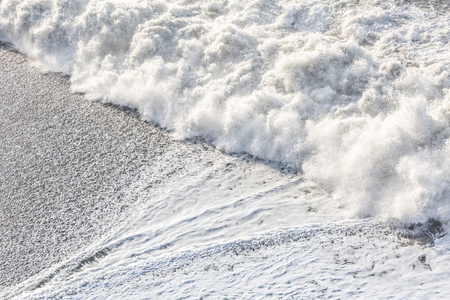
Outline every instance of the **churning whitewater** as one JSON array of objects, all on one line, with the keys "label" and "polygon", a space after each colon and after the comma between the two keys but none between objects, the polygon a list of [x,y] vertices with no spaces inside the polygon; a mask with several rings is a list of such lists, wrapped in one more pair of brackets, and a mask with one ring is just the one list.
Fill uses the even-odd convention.
[{"label": "churning whitewater", "polygon": [[86,97],[138,109],[142,118],[171,130],[177,139],[201,137],[227,153],[248,153],[264,160],[279,162],[302,171],[305,177],[330,191],[349,210],[349,216],[391,218],[409,222],[434,218],[446,221],[450,219],[450,128],[450,62],[449,58],[450,14],[442,1],[314,0],[292,1],[251,0],[203,1],[39,0],[2,0],[0,11],[0,38],[13,44],[48,69],[70,75],[73,91],[85,93]]}]

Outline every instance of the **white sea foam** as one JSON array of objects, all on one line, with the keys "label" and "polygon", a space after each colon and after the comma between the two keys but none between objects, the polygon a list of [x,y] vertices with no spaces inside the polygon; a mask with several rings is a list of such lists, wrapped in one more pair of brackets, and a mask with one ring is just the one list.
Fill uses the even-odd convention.
[{"label": "white sea foam", "polygon": [[397,5],[392,1],[313,0],[280,2],[265,0],[198,1],[40,0],[1,0],[0,5],[0,39],[10,42],[48,69],[70,74],[73,90],[85,93],[88,98],[137,108],[143,118],[172,130],[176,138],[202,137],[226,152],[246,152],[265,160],[279,161],[303,171],[306,178],[323,186],[355,216],[373,216],[411,221],[435,218],[450,221],[450,160],[450,106],[449,13],[423,9],[413,5]]},{"label": "white sea foam", "polygon": [[265,298],[290,299],[356,299],[368,297],[372,299],[400,299],[411,298],[444,299],[450,296],[446,279],[449,274],[449,237],[443,239],[434,247],[423,247],[419,245],[405,246],[405,240],[373,222],[356,221],[304,226],[287,230],[279,230],[247,239],[241,239],[207,248],[180,252],[167,256],[154,256],[152,252],[124,257],[120,262],[112,263],[107,256],[102,258],[93,266],[85,266],[62,281],[57,280],[38,289],[24,293],[16,299],[84,299],[88,298],[171,299],[199,298],[212,299],[230,298],[257,299]]}]

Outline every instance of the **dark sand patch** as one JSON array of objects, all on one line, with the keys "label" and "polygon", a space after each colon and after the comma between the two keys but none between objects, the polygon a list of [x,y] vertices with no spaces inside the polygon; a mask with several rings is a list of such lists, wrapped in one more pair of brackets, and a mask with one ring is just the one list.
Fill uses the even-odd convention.
[{"label": "dark sand patch", "polygon": [[43,72],[30,65],[27,57],[14,51],[9,45],[0,44],[0,221],[0,289],[16,284],[63,259],[69,254],[90,243],[107,231],[124,216],[131,202],[123,200],[123,191],[138,174],[140,168],[165,151],[168,144],[173,144],[167,134],[129,114],[112,107],[88,101],[81,96],[71,93],[68,78],[57,74]]}]

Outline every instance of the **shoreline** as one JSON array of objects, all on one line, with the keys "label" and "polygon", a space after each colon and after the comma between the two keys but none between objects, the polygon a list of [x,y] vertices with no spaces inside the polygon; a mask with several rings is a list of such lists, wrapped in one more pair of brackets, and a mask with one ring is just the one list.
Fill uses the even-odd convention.
[{"label": "shoreline", "polygon": [[[445,234],[446,224],[431,219],[425,224],[413,224],[408,228],[390,228],[385,224],[377,225],[369,220],[344,220],[328,223],[306,223],[299,227],[282,224],[269,231],[255,229],[254,235],[233,233],[243,225],[235,224],[236,212],[243,211],[244,215],[236,220],[249,220],[244,227],[253,224],[264,225],[285,216],[290,206],[269,218],[270,214],[282,203],[273,200],[283,198],[305,214],[327,214],[308,205],[309,194],[317,192],[295,180],[287,181],[297,188],[289,192],[287,183],[269,182],[270,174],[254,181],[242,179],[243,174],[263,174],[271,164],[258,161],[252,163],[266,167],[252,170],[242,158],[237,158],[234,165],[232,156],[220,154],[209,145],[174,142],[168,133],[140,120],[133,110],[86,100],[83,96],[71,92],[68,78],[51,72],[46,73],[30,65],[30,59],[0,43],[0,162],[4,168],[0,175],[1,225],[0,255],[7,259],[0,268],[1,290],[6,298],[50,297],[67,293],[75,287],[80,297],[119,295],[113,288],[126,286],[120,293],[129,294],[144,279],[156,284],[143,292],[168,291],[166,287],[186,279],[183,272],[168,272],[167,280],[145,272],[156,262],[158,274],[175,268],[180,264],[187,264],[185,270],[198,275],[198,286],[208,286],[202,279],[210,277],[209,266],[219,260],[218,266],[231,266],[214,279],[226,281],[237,273],[249,278],[253,270],[260,270],[261,258],[281,258],[279,268],[276,263],[266,266],[270,276],[290,265],[295,266],[283,279],[291,289],[291,275],[302,269],[306,277],[323,276],[323,287],[334,286],[338,294],[353,295],[352,288],[338,282],[344,278],[355,286],[364,287],[369,276],[375,285],[385,285],[385,278],[412,278],[423,283],[431,270],[445,275],[448,269],[440,268],[440,253],[449,239],[439,241]],[[187,177],[196,175],[213,164],[217,164],[200,177],[197,186],[189,179],[184,183],[172,178],[173,186],[190,186],[190,206],[177,201],[185,198],[185,190],[180,189],[171,201],[165,199],[157,219],[150,221],[152,205],[143,218],[111,239],[106,235],[122,221],[131,217],[136,202],[152,200],[145,191],[156,185],[155,193],[171,193],[171,183],[160,191],[158,172],[161,178],[169,178],[173,173],[190,171]],[[214,219],[208,213],[224,218],[221,228],[232,237],[224,244],[219,237],[211,246],[203,234],[217,234],[212,230],[202,231],[202,224]],[[154,225],[172,217],[174,222],[166,228],[176,237],[167,243],[162,229]],[[190,235],[195,251],[177,244],[178,238]],[[92,245],[106,236],[108,242],[91,255]],[[247,197],[241,198],[248,190],[238,186],[242,182],[255,184]],[[301,201],[280,197],[285,191],[291,196],[304,193]],[[316,296],[316,282],[311,282],[311,286],[303,286]],[[148,227],[161,232],[161,239],[146,231]],[[137,182],[142,193],[133,194],[132,185]],[[201,206],[198,194],[206,196],[205,206]],[[208,201],[212,191],[217,192],[215,201]],[[116,248],[108,254],[108,246],[112,243]],[[135,255],[140,258],[141,265],[135,265]],[[82,255],[69,259],[73,254],[85,251]],[[328,266],[337,266],[331,274]],[[184,260],[186,252],[193,259]],[[56,278],[61,270],[62,281]],[[301,219],[301,214],[294,213],[295,217]],[[120,265],[123,272],[115,272]],[[316,266],[308,271],[310,263]],[[96,268],[88,267],[95,262]],[[126,248],[121,246],[126,239]],[[216,228],[211,225],[203,229]]]}]

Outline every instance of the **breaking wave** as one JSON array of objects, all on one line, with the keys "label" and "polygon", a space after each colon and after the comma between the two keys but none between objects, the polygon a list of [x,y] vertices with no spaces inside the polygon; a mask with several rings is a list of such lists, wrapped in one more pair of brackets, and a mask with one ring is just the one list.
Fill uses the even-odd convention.
[{"label": "breaking wave", "polygon": [[171,130],[176,139],[202,137],[225,152],[245,152],[265,160],[280,162],[295,168],[327,190],[356,217],[374,216],[412,222],[432,218],[448,221],[450,217],[450,66],[449,54],[450,18],[448,11],[436,11],[436,6],[422,7],[413,1],[400,5],[401,1],[341,0],[274,1],[268,0],[190,1],[182,0],[152,1],[96,0],[0,0],[0,39],[14,44],[16,48],[32,57],[46,69],[70,75],[73,91],[84,93],[87,98],[137,108],[142,118]]}]

